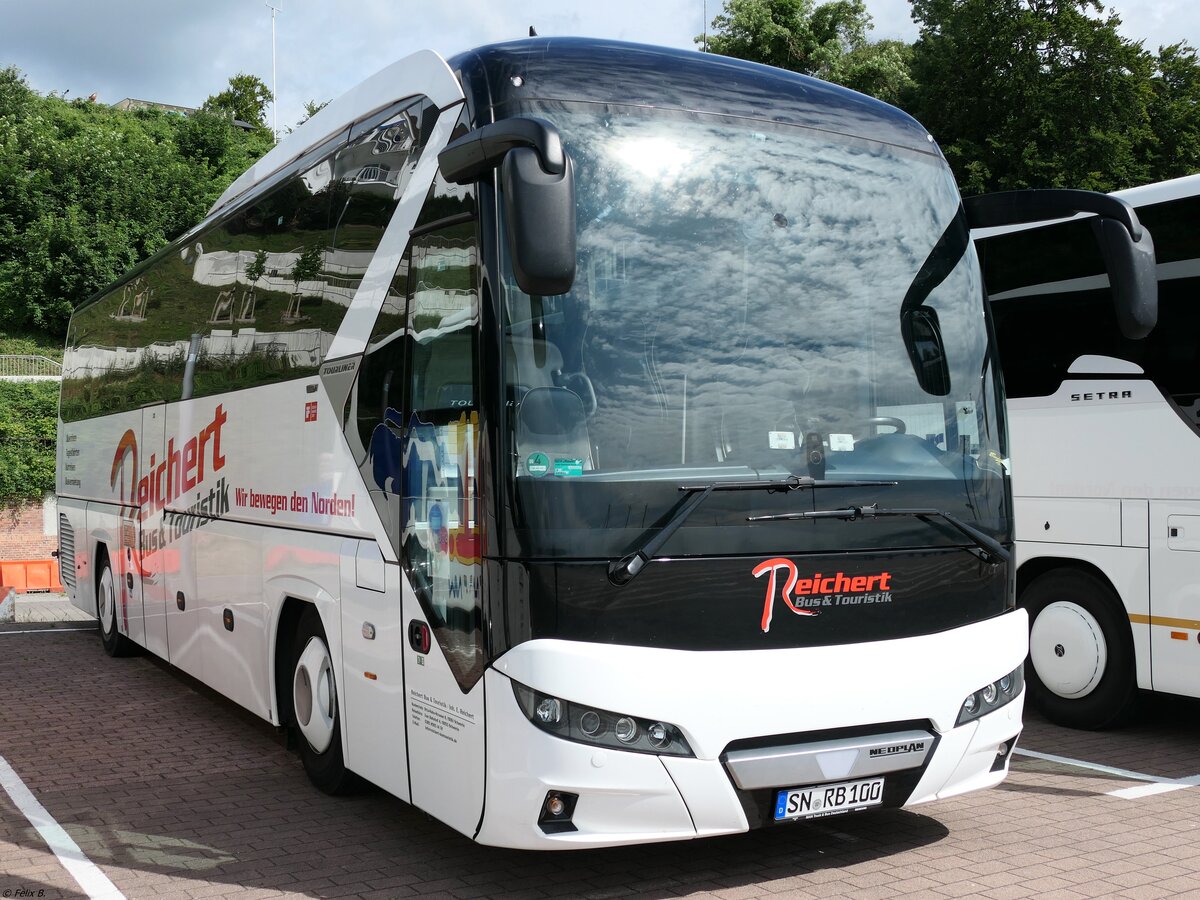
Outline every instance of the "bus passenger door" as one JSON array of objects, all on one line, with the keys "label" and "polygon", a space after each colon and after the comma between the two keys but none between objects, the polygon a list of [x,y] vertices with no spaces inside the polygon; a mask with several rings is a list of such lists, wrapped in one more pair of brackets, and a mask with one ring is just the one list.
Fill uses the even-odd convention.
[{"label": "bus passenger door", "polygon": [[478,274],[474,223],[462,223],[414,238],[411,253],[407,326],[407,411],[400,430],[399,477],[401,547],[406,709],[412,803],[469,836],[475,835],[482,815],[485,761],[483,674],[486,660],[481,598],[481,561],[477,515],[478,382],[476,363],[478,312]]},{"label": "bus passenger door", "polygon": [[141,602],[145,631],[144,647],[164,659],[168,659],[168,648],[166,614],[166,554],[163,547],[163,495],[166,491],[167,470],[162,464],[169,462],[163,459],[165,436],[165,405],[154,405],[142,409],[142,453],[151,486],[149,503],[143,502],[139,523],[138,543],[134,553],[135,582],[141,585]]},{"label": "bus passenger door", "polygon": [[479,550],[474,460],[477,432],[477,414],[464,412],[447,424],[414,423],[407,429],[403,504],[402,591],[408,743],[412,803],[469,836],[475,835],[482,813],[485,757],[484,708],[484,634],[481,615],[482,569]]},{"label": "bus passenger door", "polygon": [[1194,697],[1200,696],[1200,577],[1200,503],[1184,501],[1152,501],[1150,505],[1151,640],[1152,682],[1154,690]]},{"label": "bus passenger door", "polygon": [[[411,803],[472,838],[476,832],[482,815],[485,756],[483,656],[483,634],[477,623],[481,567],[454,560],[449,553],[434,547],[426,564],[429,582],[414,589],[410,575],[403,583],[404,662]],[[432,603],[423,604],[416,594],[419,589]]]}]

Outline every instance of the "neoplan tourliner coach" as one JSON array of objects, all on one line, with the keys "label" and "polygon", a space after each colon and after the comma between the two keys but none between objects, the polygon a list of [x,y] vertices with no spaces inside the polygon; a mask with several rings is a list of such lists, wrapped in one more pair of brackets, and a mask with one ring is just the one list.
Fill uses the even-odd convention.
[{"label": "neoplan tourliner coach", "polygon": [[[964,206],[934,141],[913,119],[875,100],[791,73],[703,54],[587,40],[536,39],[472,50],[448,61],[426,51],[397,62],[330,104],[233,183],[203,222],[73,314],[62,388],[58,480],[62,576],[76,605],[98,614],[104,647],[115,656],[143,646],[278,726],[293,729],[309,777],[330,793],[364,777],[482,843],[529,848],[578,848],[732,833],[794,820],[934,800],[1000,782],[1020,729],[1027,616],[1013,607],[1004,401],[970,226],[1076,211],[1092,195],[979,198]],[[1135,241],[1129,223],[1105,216],[1101,245],[1129,271],[1123,302],[1136,300],[1150,240]]]}]

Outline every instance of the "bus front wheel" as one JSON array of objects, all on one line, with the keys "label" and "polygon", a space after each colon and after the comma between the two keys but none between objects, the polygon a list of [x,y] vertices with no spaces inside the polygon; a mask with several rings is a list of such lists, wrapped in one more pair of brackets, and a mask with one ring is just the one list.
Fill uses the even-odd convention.
[{"label": "bus front wheel", "polygon": [[135,645],[125,636],[120,633],[117,623],[118,588],[106,549],[102,547],[98,550],[99,574],[96,584],[96,597],[98,628],[104,650],[111,657],[129,656],[135,649]]},{"label": "bus front wheel", "polygon": [[340,794],[352,788],[353,776],[344,766],[335,675],[326,637],[316,608],[310,605],[302,614],[298,623],[292,665],[292,695],[294,726],[298,733],[297,743],[306,772],[313,784],[325,793]]},{"label": "bus front wheel", "polygon": [[1030,703],[1057,724],[1094,731],[1120,724],[1131,713],[1137,694],[1131,633],[1119,600],[1107,584],[1087,572],[1063,569],[1040,575],[1023,591],[1022,604],[1030,615],[1030,653],[1026,671]]}]

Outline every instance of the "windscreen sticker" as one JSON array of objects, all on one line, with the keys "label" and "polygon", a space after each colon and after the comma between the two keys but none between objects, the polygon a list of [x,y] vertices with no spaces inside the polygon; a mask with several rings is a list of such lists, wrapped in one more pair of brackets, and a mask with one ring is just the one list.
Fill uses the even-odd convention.
[{"label": "windscreen sticker", "polygon": [[794,433],[789,431],[768,431],[769,448],[774,449],[781,449],[790,450],[795,449],[796,444]]},{"label": "windscreen sticker", "polygon": [[526,468],[528,473],[533,476],[538,477],[545,475],[549,470],[549,458],[545,453],[539,452],[533,452],[526,458]]},{"label": "windscreen sticker", "polygon": [[796,564],[789,559],[778,557],[759,562],[751,571],[755,578],[769,574],[760,626],[763,633],[769,633],[777,592],[786,609],[799,616],[817,616],[820,608],[892,603],[891,573],[886,571],[864,575],[849,575],[840,571],[832,575],[815,572],[811,577],[801,578]]},{"label": "windscreen sticker", "polygon": [[849,434],[832,433],[828,435],[830,451],[835,451],[846,452],[853,451],[854,447],[854,440],[853,435]]},{"label": "windscreen sticker", "polygon": [[578,458],[556,458],[554,464],[554,470],[553,475],[561,477],[580,477],[583,473],[583,460]]}]

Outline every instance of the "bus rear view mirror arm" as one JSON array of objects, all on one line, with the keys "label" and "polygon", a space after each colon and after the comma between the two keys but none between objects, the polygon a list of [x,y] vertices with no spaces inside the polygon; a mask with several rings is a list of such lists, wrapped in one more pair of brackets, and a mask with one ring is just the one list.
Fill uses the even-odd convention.
[{"label": "bus rear view mirror arm", "polygon": [[963,203],[969,226],[974,229],[1034,222],[1069,217],[1081,213],[1095,214],[1092,226],[1108,271],[1116,317],[1122,334],[1129,339],[1142,339],[1152,331],[1157,321],[1157,275],[1153,241],[1149,232],[1141,224],[1133,208],[1120,198],[1092,191],[1047,189],[1004,192],[964,198]]},{"label": "bus rear view mirror arm", "polygon": [[448,182],[466,185],[479,180],[504,159],[513,148],[535,148],[543,171],[550,175],[561,175],[565,173],[566,161],[558,129],[547,120],[535,117],[512,117],[475,129],[451,142],[438,154],[439,170]]},{"label": "bus rear view mirror arm", "polygon": [[552,123],[536,117],[514,117],[483,126],[450,143],[439,155],[439,167],[446,180],[464,185],[481,179],[496,165],[502,166],[500,179],[509,249],[514,275],[520,289],[531,296],[549,296],[567,293],[574,283],[576,268],[576,214],[573,164],[564,151],[559,133]]}]

